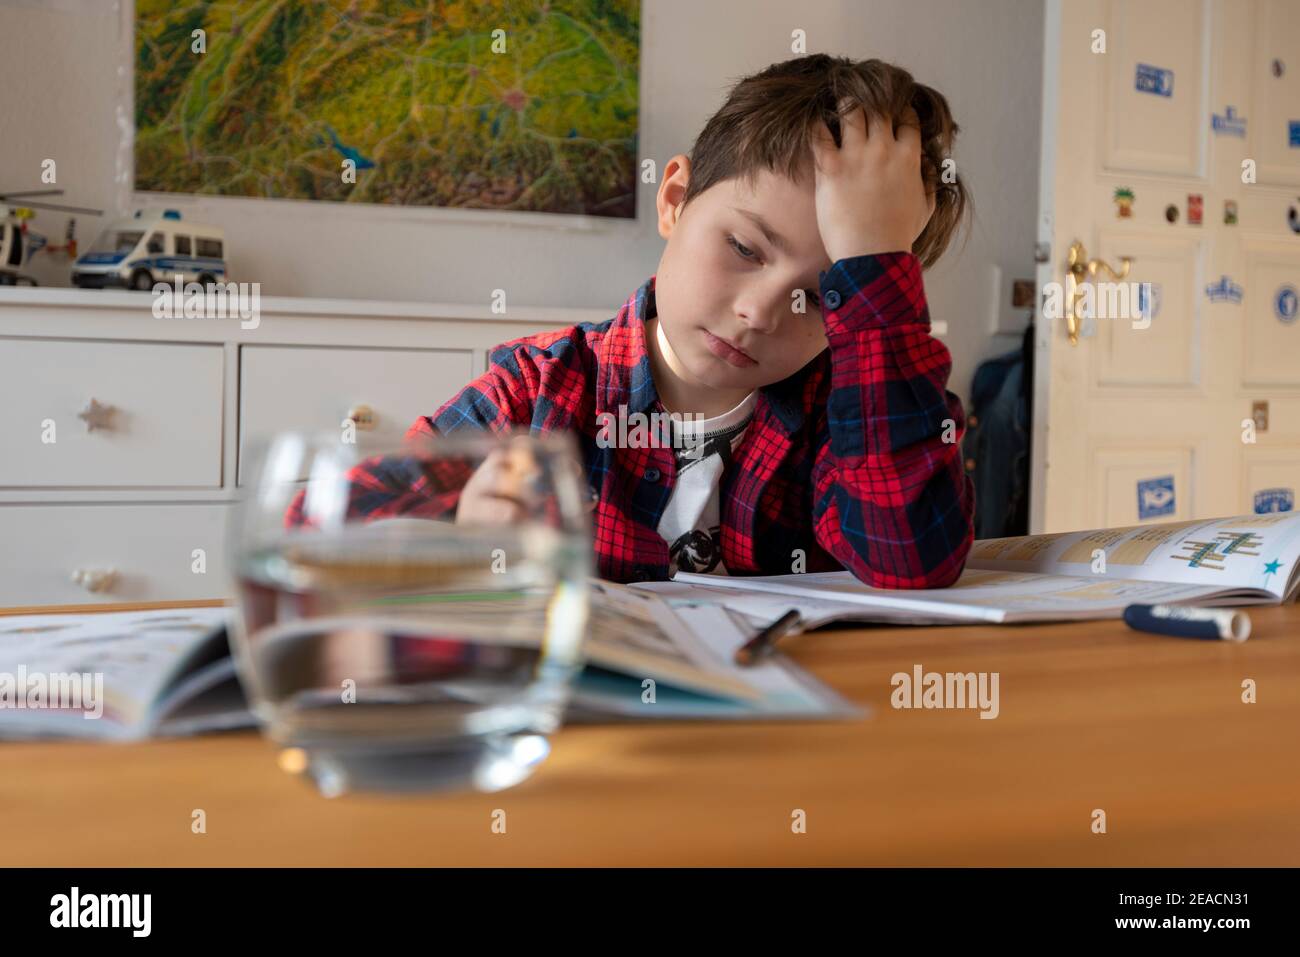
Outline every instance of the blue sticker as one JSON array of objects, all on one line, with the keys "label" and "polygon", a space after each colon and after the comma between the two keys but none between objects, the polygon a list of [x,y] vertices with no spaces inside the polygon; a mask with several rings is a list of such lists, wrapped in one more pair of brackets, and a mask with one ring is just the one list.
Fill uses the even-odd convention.
[{"label": "blue sticker", "polygon": [[1254,512],[1258,514],[1289,512],[1294,509],[1294,490],[1289,488],[1270,488],[1257,491],[1254,496]]},{"label": "blue sticker", "polygon": [[1137,487],[1139,520],[1175,514],[1174,476],[1170,475],[1146,480],[1139,480]]},{"label": "blue sticker", "polygon": [[1149,93],[1166,97],[1172,97],[1174,77],[1173,71],[1145,64],[1137,63],[1136,68],[1135,89],[1139,92]]},{"label": "blue sticker", "polygon": [[1274,300],[1274,309],[1276,317],[1283,323],[1289,324],[1295,321],[1297,317],[1297,308],[1300,303],[1296,287],[1288,283],[1280,286],[1276,292]]},{"label": "blue sticker", "polygon": [[1212,114],[1212,129],[1216,134],[1237,136],[1245,138],[1246,132],[1246,119],[1237,115],[1235,106],[1228,105],[1224,115]]},{"label": "blue sticker", "polygon": [[1232,280],[1226,274],[1221,277],[1220,281],[1206,286],[1206,294],[1211,302],[1219,302],[1224,301],[1232,303],[1241,303],[1243,296],[1243,288]]},{"label": "blue sticker", "polygon": [[1139,316],[1146,319],[1154,319],[1159,315],[1162,299],[1162,288],[1160,283],[1154,282],[1144,282],[1138,284],[1138,304]]},{"label": "blue sticker", "polygon": [[1288,137],[1289,147],[1294,148],[1300,147],[1300,121],[1294,120],[1288,122]]}]

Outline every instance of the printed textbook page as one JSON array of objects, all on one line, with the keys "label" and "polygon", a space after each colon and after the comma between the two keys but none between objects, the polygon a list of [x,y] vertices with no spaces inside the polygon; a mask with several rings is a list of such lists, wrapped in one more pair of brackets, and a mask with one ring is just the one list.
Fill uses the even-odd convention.
[{"label": "printed textbook page", "polygon": [[1279,513],[975,541],[960,579],[944,589],[881,589],[868,587],[847,571],[769,576],[727,576],[680,573],[670,582],[639,583],[638,588],[654,591],[673,602],[718,601],[746,614],[770,614],[782,607],[800,610],[804,629],[839,620],[905,623],[1058,621],[1118,617],[1128,604],[1181,604],[1226,605],[1277,604],[1300,591],[1300,514]]},{"label": "printed textbook page", "polygon": [[993,570],[1205,585],[1227,590],[1254,590],[1284,601],[1300,587],[1300,513],[1287,512],[983,540],[975,542],[965,565],[969,569]]}]

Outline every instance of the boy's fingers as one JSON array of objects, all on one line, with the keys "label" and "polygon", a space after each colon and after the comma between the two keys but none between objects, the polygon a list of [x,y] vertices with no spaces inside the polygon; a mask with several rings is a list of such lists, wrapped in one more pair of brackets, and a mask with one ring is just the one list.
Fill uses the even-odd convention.
[{"label": "boy's fingers", "polygon": [[490,495],[484,497],[474,512],[472,520],[475,524],[498,525],[512,525],[522,523],[526,513],[524,506],[518,500],[502,496]]},{"label": "boy's fingers", "polygon": [[879,149],[892,145],[894,138],[892,128],[892,121],[883,115],[872,115],[866,133],[867,142]]},{"label": "boy's fingers", "polygon": [[869,139],[865,109],[846,98],[840,101],[840,110],[847,110],[840,117],[840,129],[841,149],[846,150],[859,147]]},{"label": "boy's fingers", "polygon": [[896,135],[896,141],[910,153],[914,153],[919,157],[921,150],[921,136],[919,126],[906,123],[900,123]]},{"label": "boy's fingers", "polygon": [[835,145],[831,132],[825,121],[814,124],[810,146],[814,166],[816,171],[821,172],[828,170],[834,159]]},{"label": "boy's fingers", "polygon": [[537,462],[523,448],[494,449],[484,460],[483,465],[490,494],[522,498],[535,490],[534,481],[540,476],[540,469]]}]

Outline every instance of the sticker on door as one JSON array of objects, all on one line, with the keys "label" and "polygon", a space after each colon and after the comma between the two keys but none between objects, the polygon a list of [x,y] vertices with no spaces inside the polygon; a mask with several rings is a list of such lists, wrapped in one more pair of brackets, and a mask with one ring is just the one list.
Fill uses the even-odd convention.
[{"label": "sticker on door", "polygon": [[1137,63],[1136,68],[1135,89],[1139,92],[1149,93],[1165,97],[1171,97],[1173,92],[1174,75],[1172,70],[1141,63]]},{"label": "sticker on door", "polygon": [[1293,323],[1296,319],[1300,298],[1294,285],[1287,283],[1278,288],[1274,297],[1274,309],[1277,319],[1286,324]]},{"label": "sticker on door", "polygon": [[1281,487],[1261,489],[1254,494],[1254,513],[1261,514],[1287,512],[1294,510],[1294,489]]},{"label": "sticker on door", "polygon": [[1138,481],[1137,486],[1139,520],[1143,520],[1175,514],[1174,476],[1170,475]]}]

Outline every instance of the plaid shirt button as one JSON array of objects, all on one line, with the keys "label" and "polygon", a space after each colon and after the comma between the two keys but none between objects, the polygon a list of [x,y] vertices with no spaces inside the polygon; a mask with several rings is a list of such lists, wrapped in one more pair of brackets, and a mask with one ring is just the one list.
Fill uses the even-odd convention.
[{"label": "plaid shirt button", "polygon": [[649,467],[643,471],[643,478],[647,481],[652,482],[658,482],[661,476],[660,470],[654,467]]},{"label": "plaid shirt button", "polygon": [[831,289],[826,292],[824,299],[824,304],[829,308],[834,309],[840,306],[842,301],[840,293],[836,289]]}]

